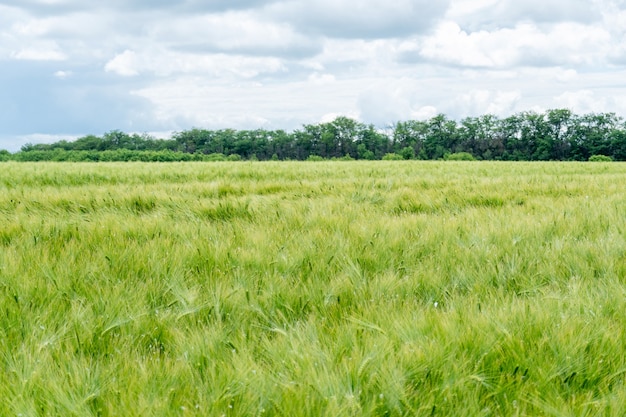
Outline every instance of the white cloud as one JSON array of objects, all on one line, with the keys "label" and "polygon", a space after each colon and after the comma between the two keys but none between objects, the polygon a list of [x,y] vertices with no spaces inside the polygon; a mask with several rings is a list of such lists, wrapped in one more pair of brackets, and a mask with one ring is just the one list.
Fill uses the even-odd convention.
[{"label": "white cloud", "polygon": [[185,18],[171,19],[149,30],[150,37],[174,49],[201,54],[222,52],[227,53],[240,53],[248,55],[258,55],[296,57],[306,56],[317,53],[321,48],[320,40],[297,33],[290,25],[265,20],[256,13],[241,11],[209,15],[202,15]]},{"label": "white cloud", "polygon": [[623,110],[626,102],[618,103],[611,97],[601,96],[597,95],[594,91],[586,89],[573,91],[567,91],[555,97],[555,103],[560,107],[567,108],[579,113],[590,113],[613,112],[620,108]]},{"label": "white cloud", "polygon": [[[626,9],[625,1],[607,0],[451,0],[437,1],[415,0],[365,0],[357,3],[344,0],[232,0],[171,2],[139,0],[99,2],[92,0],[4,0],[0,8],[0,76],[4,81],[0,117],[0,136],[21,136],[32,133],[99,133],[103,129],[127,128],[154,131],[182,130],[195,126],[244,128],[262,126],[288,129],[322,120],[325,115],[352,115],[379,126],[410,118],[424,119],[442,113],[456,119],[486,113],[501,115],[532,109],[571,107],[577,111],[626,111]],[[98,117],[106,107],[108,117]],[[40,115],[33,124],[33,111]]]},{"label": "white cloud", "polygon": [[411,112],[411,118],[418,120],[426,120],[431,118],[439,114],[439,112],[436,107],[432,106],[423,106]]},{"label": "white cloud", "polygon": [[71,71],[67,71],[59,70],[54,73],[54,76],[60,79],[64,79],[68,78],[72,76],[72,72]]},{"label": "white cloud", "polygon": [[127,77],[139,75],[139,71],[138,68],[139,64],[136,53],[131,50],[125,50],[125,51],[117,55],[107,63],[104,68],[106,72],[113,72],[119,75]]},{"label": "white cloud", "polygon": [[12,30],[16,35],[30,37],[35,36],[39,36],[43,35],[47,33],[49,29],[47,22],[41,20],[31,19],[27,21],[20,21],[12,25]]},{"label": "white cloud", "polygon": [[334,75],[330,74],[321,74],[317,72],[313,72],[308,78],[308,81],[315,85],[319,85],[328,84],[332,83],[336,81],[336,77]]},{"label": "white cloud", "polygon": [[326,114],[359,116],[357,101],[359,91],[366,88],[367,80],[346,80],[338,79],[332,82],[311,83],[307,79],[263,84],[251,81],[225,84],[208,80],[195,76],[185,76],[173,81],[164,81],[146,88],[137,90],[133,93],[152,102],[155,109],[151,117],[165,125],[169,124],[177,126],[173,130],[195,126],[205,126],[215,128],[235,127],[244,128],[259,128],[258,120],[263,120],[263,126],[287,129],[296,128],[305,123],[316,123]]},{"label": "white cloud", "polygon": [[12,136],[0,135],[0,149],[5,149],[11,152],[19,151],[21,147],[28,144],[41,143],[53,143],[62,140],[66,140],[71,141],[79,138],[81,136],[75,135],[51,134],[32,133],[34,134]]},{"label": "white cloud", "polygon": [[339,117],[346,117],[351,118],[357,120],[359,120],[359,114],[356,112],[352,111],[352,112],[343,113],[339,112],[333,112],[327,113],[321,116],[317,122],[320,123],[328,123],[332,122],[338,118]]},{"label": "white cloud", "polygon": [[128,77],[143,74],[150,74],[158,77],[181,76],[187,74],[195,74],[210,78],[226,78],[232,80],[233,78],[250,79],[265,73],[274,73],[284,71],[285,67],[280,59],[269,57],[262,57],[238,55],[231,55],[222,53],[210,54],[198,54],[172,51],[158,47],[139,51],[126,50],[106,63],[105,71]]},{"label": "white cloud", "polygon": [[512,28],[500,29],[491,31],[466,32],[456,22],[446,21],[439,25],[435,33],[421,42],[405,48],[405,53],[409,55],[417,53],[423,59],[458,66],[494,68],[503,68],[522,65],[535,66],[576,65],[586,65],[593,66],[603,64],[611,46],[611,36],[605,29],[573,23],[562,23],[543,29],[532,23],[521,23]]},{"label": "white cloud", "polygon": [[371,89],[360,94],[358,101],[359,110],[361,119],[379,126],[383,126],[391,123],[410,118],[411,114],[411,105],[409,100],[398,91],[388,91],[377,89]]},{"label": "white cloud", "polygon": [[578,72],[574,69],[565,69],[557,68],[556,71],[555,75],[555,79],[560,82],[566,83],[576,81],[579,77],[579,76]]},{"label": "white cloud", "polygon": [[52,46],[48,49],[43,47],[25,48],[11,54],[11,57],[18,60],[45,61],[62,61],[67,58],[65,54],[57,49],[56,46]]},{"label": "white cloud", "polygon": [[494,91],[479,89],[458,95],[455,101],[458,107],[457,113],[476,116],[484,114],[492,114],[501,117],[512,114],[521,98],[521,92],[516,90],[510,91]]}]

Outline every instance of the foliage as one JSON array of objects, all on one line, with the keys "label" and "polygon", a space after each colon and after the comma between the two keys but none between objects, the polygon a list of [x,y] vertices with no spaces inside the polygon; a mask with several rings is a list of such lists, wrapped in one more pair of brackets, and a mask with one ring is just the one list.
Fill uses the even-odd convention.
[{"label": "foliage", "polygon": [[468,152],[457,152],[450,154],[446,154],[444,158],[445,160],[456,161],[472,161],[476,160],[473,155]]},{"label": "foliage", "polygon": [[[379,160],[389,153],[399,154],[405,159],[444,159],[448,154],[467,153],[481,160],[567,160],[586,161],[593,155],[606,155],[617,161],[626,161],[626,125],[623,119],[611,113],[577,115],[566,109],[553,109],[542,113],[526,111],[501,119],[491,115],[465,118],[459,122],[452,120],[441,114],[425,121],[411,120],[396,123],[390,130],[384,131],[346,117],[339,117],[332,122],[308,125],[289,133],[282,130],[244,130],[224,129],[215,131],[197,128],[174,133],[171,139],[157,139],[147,135],[129,134],[116,130],[105,133],[102,137],[89,135],[72,142],[63,140],[52,144],[25,145],[17,155],[11,155],[10,159],[26,161],[45,160],[70,161],[103,160],[95,152],[121,152],[114,157],[107,156],[104,160],[146,160],[161,159],[186,160],[188,158],[165,153],[194,155],[193,160],[207,159],[196,155],[221,155],[248,160],[306,160],[311,154],[326,159],[340,159],[348,155],[352,159]],[[161,156],[140,156],[131,152],[155,152]]]},{"label": "foliage", "polygon": [[626,407],[626,290],[626,231],[623,220],[626,167],[622,164],[553,163],[323,162],[313,164],[294,162],[227,163],[4,163],[0,173],[0,361],[0,415],[158,416],[285,415],[302,416],[511,415],[619,415]]},{"label": "foliage", "polygon": [[103,151],[65,150],[60,148],[56,148],[51,150],[33,150],[20,152],[10,156],[12,160],[25,162],[44,161],[69,162],[113,162],[128,161],[161,162],[187,161],[211,159],[200,154],[194,155],[182,152],[177,152],[169,150],[155,151],[144,151],[124,149],[108,150]]},{"label": "foliage", "polygon": [[415,157],[415,151],[413,147],[408,146],[403,148],[402,148],[399,153],[402,158],[406,160],[414,159]]},{"label": "foliage", "polygon": [[225,155],[220,153],[214,153],[206,155],[201,159],[204,161],[214,161],[212,162],[219,161],[226,161],[227,159]]},{"label": "foliage", "polygon": [[351,155],[347,154],[342,157],[333,157],[332,160],[339,161],[353,161],[354,159]]},{"label": "foliage", "polygon": [[395,153],[388,153],[383,156],[383,160],[402,160],[404,159],[403,156]]},{"label": "foliage", "polygon": [[613,160],[610,156],[602,155],[593,155],[589,157],[589,161],[594,162],[612,162]]}]

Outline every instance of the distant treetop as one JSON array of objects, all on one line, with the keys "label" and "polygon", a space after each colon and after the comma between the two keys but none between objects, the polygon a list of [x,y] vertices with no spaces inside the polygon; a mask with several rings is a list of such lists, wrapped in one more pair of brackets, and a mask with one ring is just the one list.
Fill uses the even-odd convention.
[{"label": "distant treetop", "polygon": [[230,129],[212,130],[197,128],[176,132],[168,139],[158,139],[146,134],[129,134],[115,129],[101,136],[88,135],[73,141],[64,140],[50,144],[26,144],[16,155],[0,150],[0,160],[214,160],[227,159],[268,160],[347,159],[467,159],[490,160],[569,160],[586,161],[595,156],[604,156],[616,161],[626,161],[626,125],[623,119],[612,113],[594,113],[578,115],[566,109],[554,109],[541,113],[526,111],[504,118],[488,115],[466,118],[458,122],[440,114],[428,120],[411,120],[397,122],[385,130],[343,116],[327,123],[305,125],[291,133],[281,130],[238,130]]}]

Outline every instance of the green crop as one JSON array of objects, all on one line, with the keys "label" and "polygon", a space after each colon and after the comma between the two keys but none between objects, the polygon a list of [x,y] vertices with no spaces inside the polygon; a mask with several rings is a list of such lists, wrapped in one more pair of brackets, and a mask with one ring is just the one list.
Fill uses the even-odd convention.
[{"label": "green crop", "polygon": [[98,164],[2,163],[0,175],[0,415],[6,416],[263,416],[408,416],[621,415],[626,406],[626,165],[619,163],[536,163],[379,161],[363,162],[324,162],[104,163]]}]

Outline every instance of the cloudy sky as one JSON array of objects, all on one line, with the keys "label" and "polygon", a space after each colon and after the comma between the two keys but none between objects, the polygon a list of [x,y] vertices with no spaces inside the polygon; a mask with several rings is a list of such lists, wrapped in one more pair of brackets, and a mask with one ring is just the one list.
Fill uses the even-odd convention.
[{"label": "cloudy sky", "polygon": [[626,117],[626,0],[177,0],[0,0],[0,148],[16,151],[24,144],[67,139],[119,129],[128,132],[149,132],[165,138],[172,132],[194,127],[292,129],[345,115],[382,127],[399,120],[424,119],[441,112],[454,119],[490,113],[503,117],[519,111],[567,107],[578,113],[613,112]]}]

